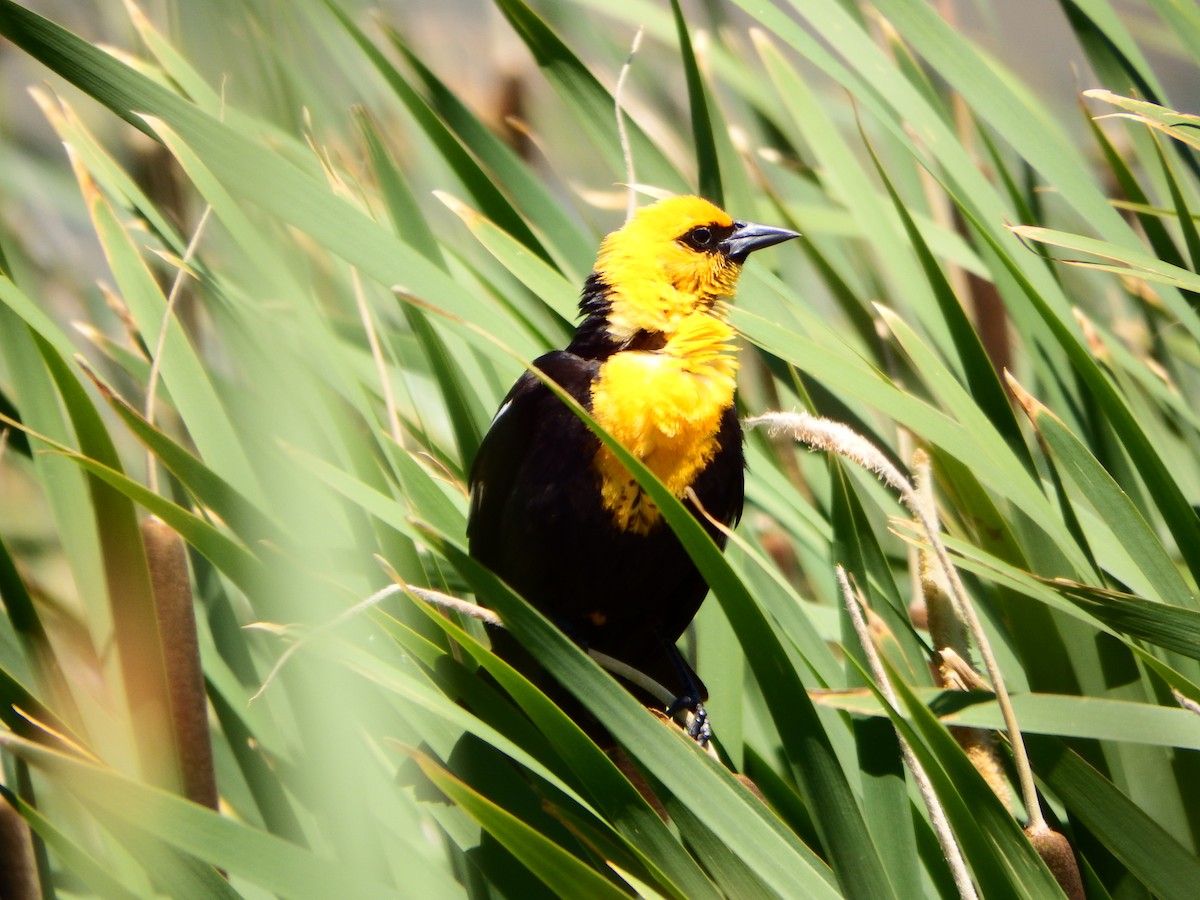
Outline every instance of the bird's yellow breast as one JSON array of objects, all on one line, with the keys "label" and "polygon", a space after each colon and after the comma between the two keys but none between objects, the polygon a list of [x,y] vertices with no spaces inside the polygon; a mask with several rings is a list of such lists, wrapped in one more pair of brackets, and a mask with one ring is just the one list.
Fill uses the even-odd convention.
[{"label": "bird's yellow breast", "polygon": [[[733,402],[737,364],[732,345],[733,329],[710,312],[696,312],[681,322],[659,351],[620,351],[605,361],[592,388],[592,414],[603,427],[662,481],[679,498],[716,455],[722,417]],[[657,522],[661,513],[628,471],[606,447],[601,447],[593,461],[599,476],[602,501],[620,529],[645,535]]]}]

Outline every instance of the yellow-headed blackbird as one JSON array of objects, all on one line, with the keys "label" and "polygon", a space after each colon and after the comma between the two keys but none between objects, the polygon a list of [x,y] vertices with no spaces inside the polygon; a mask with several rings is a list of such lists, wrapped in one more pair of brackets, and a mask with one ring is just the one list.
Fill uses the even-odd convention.
[{"label": "yellow-headed blackbird", "polygon": [[[711,203],[696,197],[675,197],[648,206],[603,241],[595,267],[585,284],[580,305],[582,320],[569,347],[537,358],[535,366],[567,392],[681,499],[690,487],[709,516],[729,526],[741,517],[744,489],[742,435],[734,407],[737,360],[722,301],[733,293],[742,265],[751,252],[798,236],[793,231],[735,220]],[[540,379],[527,371],[508,393],[481,445],[470,475],[471,503],[468,530],[470,552],[578,642],[623,661],[660,681],[690,706],[704,699],[704,689],[674,646],[695,615],[709,587],[658,510],[624,466]],[[689,508],[722,548],[725,537],[686,500]]]}]

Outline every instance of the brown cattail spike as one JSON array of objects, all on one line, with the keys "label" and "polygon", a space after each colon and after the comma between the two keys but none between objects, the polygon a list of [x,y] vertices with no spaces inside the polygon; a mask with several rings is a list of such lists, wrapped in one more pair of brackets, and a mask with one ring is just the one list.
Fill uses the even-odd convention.
[{"label": "brown cattail spike", "polygon": [[1044,826],[1039,829],[1031,827],[1024,830],[1034,848],[1050,870],[1065,895],[1071,900],[1086,900],[1079,869],[1071,846],[1065,835]]},{"label": "brown cattail spike", "polygon": [[170,714],[185,796],[192,801],[217,810],[218,799],[208,721],[207,700],[200,657],[191,589],[183,540],[165,522],[153,516],[142,521],[141,528],[152,584],[169,687]]},{"label": "brown cattail spike", "polygon": [[8,796],[0,795],[0,897],[16,900],[39,900],[42,896],[30,829],[26,821],[10,803]]}]

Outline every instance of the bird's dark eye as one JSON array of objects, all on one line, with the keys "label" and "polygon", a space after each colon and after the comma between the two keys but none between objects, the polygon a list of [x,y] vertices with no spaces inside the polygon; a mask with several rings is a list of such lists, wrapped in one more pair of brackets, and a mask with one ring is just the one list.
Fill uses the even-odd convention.
[{"label": "bird's dark eye", "polygon": [[701,251],[710,250],[713,246],[715,242],[712,228],[708,226],[702,225],[693,228],[686,232],[680,240],[684,244],[692,249]]},{"label": "bird's dark eye", "polygon": [[707,224],[698,225],[685,232],[678,240],[683,245],[695,251],[713,254],[718,252],[722,241],[731,235],[734,226],[715,222]]}]

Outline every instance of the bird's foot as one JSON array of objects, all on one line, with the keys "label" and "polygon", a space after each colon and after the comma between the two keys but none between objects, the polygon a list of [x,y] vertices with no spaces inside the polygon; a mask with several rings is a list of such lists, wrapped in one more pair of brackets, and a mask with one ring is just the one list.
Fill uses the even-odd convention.
[{"label": "bird's foot", "polygon": [[687,733],[701,748],[707,750],[712,737],[711,727],[709,723],[707,711],[702,703],[697,703],[687,724]]},{"label": "bird's foot", "polygon": [[689,696],[683,696],[675,699],[666,709],[666,716],[674,718],[681,712],[685,712],[684,728],[687,734],[703,749],[707,750],[712,737],[711,727],[709,723],[707,711],[702,703],[693,697]]}]

